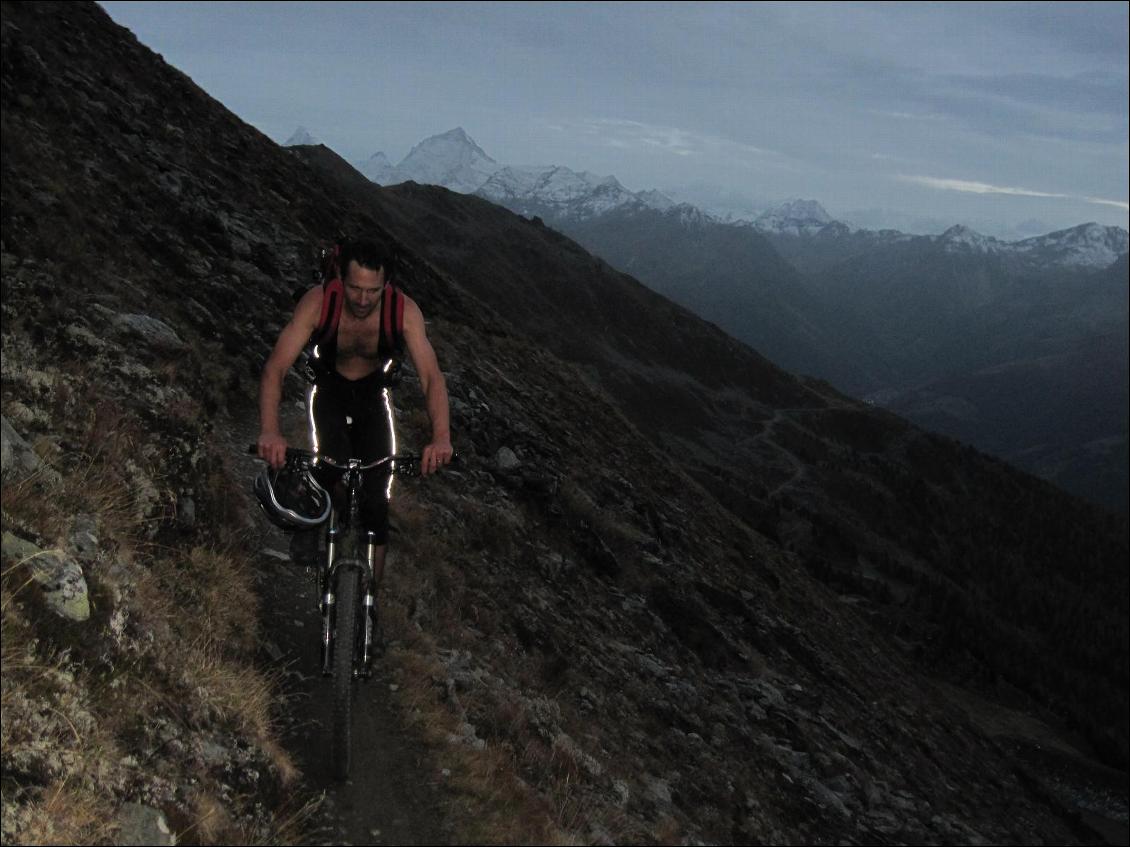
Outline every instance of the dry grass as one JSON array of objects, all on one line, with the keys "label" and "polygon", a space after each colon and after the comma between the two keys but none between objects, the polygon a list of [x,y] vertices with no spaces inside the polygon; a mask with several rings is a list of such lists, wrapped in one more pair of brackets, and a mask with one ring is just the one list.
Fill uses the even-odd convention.
[{"label": "dry grass", "polygon": [[70,787],[65,780],[36,790],[35,796],[12,813],[19,817],[15,827],[20,844],[37,845],[70,844],[78,845],[111,843],[118,830],[117,824],[107,818],[105,798],[87,789]]},{"label": "dry grass", "polygon": [[252,566],[249,556],[231,551],[220,551],[196,547],[189,551],[187,557],[172,565],[176,572],[166,576],[166,589],[179,592],[178,599],[182,607],[195,610],[195,624],[216,644],[224,645],[229,652],[247,652],[254,648],[258,640],[258,597],[251,578]]},{"label": "dry grass", "polygon": [[277,810],[266,832],[257,832],[241,831],[239,837],[223,843],[258,845],[265,847],[277,847],[277,845],[291,845],[309,843],[309,826],[326,798],[320,794],[303,800],[297,807],[284,806]]},{"label": "dry grass", "polygon": [[272,737],[271,707],[275,700],[275,687],[278,681],[267,676],[250,665],[225,656],[223,647],[207,636],[181,650],[182,680],[186,687],[196,695],[196,708],[205,711],[221,721],[237,727],[240,732],[258,740]]},{"label": "dry grass", "polygon": [[[142,513],[133,481],[121,465],[106,466],[105,455],[87,455],[72,457],[71,466],[58,480],[52,480],[43,468],[17,481],[4,483],[1,496],[4,515],[24,527],[33,527],[41,536],[53,538],[65,535],[73,516],[81,513],[97,515],[101,533],[114,539],[129,539],[154,519]],[[107,441],[99,454],[109,449]],[[127,449],[119,441],[118,448]]]},{"label": "dry grass", "polygon": [[222,801],[208,791],[201,790],[196,792],[190,801],[190,807],[194,816],[194,823],[187,828],[176,833],[176,843],[182,844],[189,840],[210,844],[227,843],[225,839],[232,827],[232,821]]}]

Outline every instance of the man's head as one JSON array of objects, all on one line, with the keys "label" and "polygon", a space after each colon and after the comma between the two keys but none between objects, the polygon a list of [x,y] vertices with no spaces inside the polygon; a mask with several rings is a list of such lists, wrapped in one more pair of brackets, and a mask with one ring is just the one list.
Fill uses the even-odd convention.
[{"label": "man's head", "polygon": [[366,318],[373,310],[379,301],[380,293],[392,274],[390,253],[379,245],[366,241],[353,241],[343,244],[340,256],[340,263],[345,296],[345,304],[354,318]]}]

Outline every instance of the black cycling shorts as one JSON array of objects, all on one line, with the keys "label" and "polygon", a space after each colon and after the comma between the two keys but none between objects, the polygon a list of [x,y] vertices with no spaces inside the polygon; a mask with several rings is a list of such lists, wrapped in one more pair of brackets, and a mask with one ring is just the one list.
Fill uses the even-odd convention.
[{"label": "black cycling shorts", "polygon": [[[358,458],[367,462],[393,454],[395,441],[391,391],[383,385],[383,375],[379,372],[358,380],[350,380],[335,372],[319,377],[308,396],[308,406],[314,447],[317,452],[337,461]],[[376,544],[385,545],[388,534],[388,504],[391,493],[391,473],[382,468],[363,472],[360,511],[363,528],[376,534]],[[321,465],[314,473],[319,482],[333,494],[335,507],[340,512],[346,507],[344,486],[339,485],[344,471]]]}]

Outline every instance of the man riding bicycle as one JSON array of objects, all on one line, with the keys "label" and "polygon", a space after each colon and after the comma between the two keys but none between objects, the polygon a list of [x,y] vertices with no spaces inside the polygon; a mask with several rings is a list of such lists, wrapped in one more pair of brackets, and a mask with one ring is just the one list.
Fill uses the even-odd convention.
[{"label": "man riding bicycle", "polygon": [[[261,431],[258,440],[258,455],[276,469],[285,463],[287,443],[278,422],[284,375],[313,340],[309,358],[315,378],[306,398],[314,451],[341,461],[353,457],[368,462],[396,453],[391,387],[405,348],[419,377],[433,433],[420,458],[421,474],[428,475],[452,460],[446,384],[427,336],[423,316],[416,303],[391,284],[393,271],[390,253],[372,242],[356,241],[341,245],[337,266],[341,272],[341,290],[319,285],[303,294],[264,367],[260,387]],[[374,584],[379,585],[384,565],[388,531],[388,504],[391,493],[391,473],[384,468],[366,472],[360,505],[363,528],[375,534]],[[317,530],[296,532],[291,557],[310,565],[317,552]],[[342,471],[323,466],[315,470],[316,481],[340,502],[337,487]]]}]

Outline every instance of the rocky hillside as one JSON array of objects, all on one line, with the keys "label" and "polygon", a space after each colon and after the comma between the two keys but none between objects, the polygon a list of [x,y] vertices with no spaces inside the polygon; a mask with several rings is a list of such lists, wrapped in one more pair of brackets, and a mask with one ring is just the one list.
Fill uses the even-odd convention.
[{"label": "rocky hillside", "polygon": [[[785,371],[549,230],[476,198],[412,184],[381,190],[323,148],[282,149],[234,117],[88,3],[3,4],[3,415],[61,476],[71,479],[105,446],[142,526],[132,532],[140,571],[153,572],[156,552],[214,548],[212,527],[229,526],[228,550],[255,540],[256,519],[219,469],[253,428],[257,372],[310,266],[311,246],[342,230],[387,238],[401,250],[403,284],[421,304],[448,380],[461,470],[404,490],[396,502],[397,550],[383,602],[396,690],[386,696],[451,780],[444,807],[462,841],[1086,843],[1125,825],[1126,528],[1034,479]],[[52,512],[23,506],[26,472],[4,486],[4,525],[19,543],[64,547],[97,590],[80,634],[55,625],[35,586],[21,586],[27,555],[5,553],[4,642],[4,841],[30,840],[61,784],[81,787],[87,823],[74,840],[103,840],[139,802],[200,842],[279,838],[265,829],[320,786],[286,780],[265,734],[220,704],[192,712],[197,680],[170,678],[175,654],[145,652],[113,637],[123,613],[142,623],[177,585],[198,608],[217,570],[201,553],[180,555],[167,570],[171,587],[117,597],[109,547],[89,554],[71,506],[110,508],[59,496]],[[27,681],[48,658],[99,697],[123,685],[154,691],[145,710],[118,702],[111,763],[144,753],[143,779],[75,769],[72,738],[59,729],[37,761],[33,734],[11,718],[61,713],[88,739],[98,718],[60,684]],[[239,657],[257,637],[205,618],[212,654]],[[426,422],[409,379],[398,416],[406,441],[418,440]],[[153,762],[190,762],[152,789]],[[12,642],[30,657],[15,676]],[[193,824],[227,818],[239,831]]]}]

